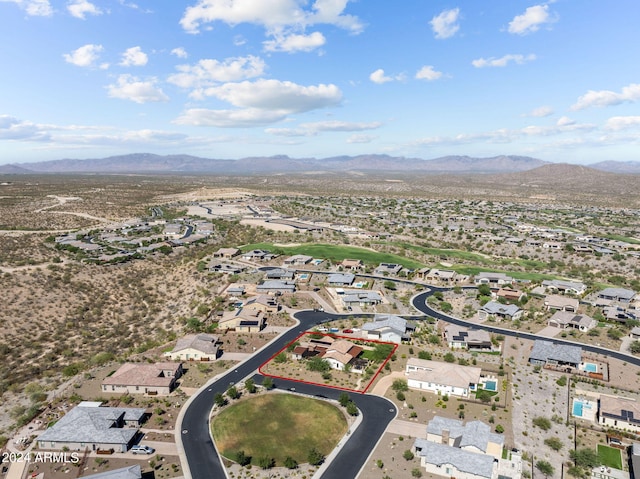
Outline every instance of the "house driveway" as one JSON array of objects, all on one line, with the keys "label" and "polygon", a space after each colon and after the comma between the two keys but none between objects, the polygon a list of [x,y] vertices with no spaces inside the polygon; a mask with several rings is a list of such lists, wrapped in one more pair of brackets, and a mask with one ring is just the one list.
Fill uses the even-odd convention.
[{"label": "house driveway", "polygon": [[551,338],[555,337],[556,335],[562,331],[560,328],[552,326],[548,326],[537,333],[535,333],[539,336],[541,336]]},{"label": "house driveway", "polygon": [[388,433],[397,434],[401,436],[407,437],[418,438],[426,438],[426,425],[415,422],[408,421],[399,419],[394,419],[389,425],[386,431]]},{"label": "house driveway", "polygon": [[392,385],[394,380],[399,379],[406,379],[406,375],[402,372],[396,371],[382,377],[376,384],[373,389],[370,393],[375,395],[384,396],[388,388]]}]

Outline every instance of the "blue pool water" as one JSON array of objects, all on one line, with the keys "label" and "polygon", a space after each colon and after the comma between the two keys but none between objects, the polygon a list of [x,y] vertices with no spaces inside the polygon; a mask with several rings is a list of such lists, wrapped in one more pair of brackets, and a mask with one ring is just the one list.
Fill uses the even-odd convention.
[{"label": "blue pool water", "polygon": [[307,273],[302,273],[304,274],[300,274],[299,277],[300,280],[305,280],[309,278],[309,274]]},{"label": "blue pool water", "polygon": [[573,408],[572,415],[576,417],[582,417],[583,411],[583,405],[582,401],[574,400],[573,404]]},{"label": "blue pool water", "polygon": [[596,364],[590,363],[585,363],[584,368],[585,371],[590,372],[596,373],[598,369]]},{"label": "blue pool water", "polygon": [[484,384],[484,389],[490,391],[497,391],[497,382],[495,381],[486,381],[485,386]]}]

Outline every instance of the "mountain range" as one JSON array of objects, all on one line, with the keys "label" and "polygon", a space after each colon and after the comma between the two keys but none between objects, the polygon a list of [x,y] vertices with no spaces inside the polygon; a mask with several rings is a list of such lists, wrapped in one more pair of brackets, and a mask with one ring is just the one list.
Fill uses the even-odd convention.
[{"label": "mountain range", "polygon": [[[264,157],[251,157],[234,160],[212,159],[186,155],[159,155],[147,153],[132,154],[95,159],[64,159],[30,163],[17,163],[0,165],[0,174],[82,173],[98,173],[113,174],[128,173],[151,174],[223,174],[246,175],[286,173],[325,173],[351,171],[374,172],[416,172],[422,174],[516,173],[532,170],[551,163],[538,159],[524,156],[506,155],[484,158],[477,158],[466,156],[446,156],[428,160],[375,154],[354,156],[338,156],[319,159],[313,158],[293,158],[283,155]],[[626,162],[604,161],[596,164],[589,165],[588,169],[624,174],[640,174],[640,162]]]}]

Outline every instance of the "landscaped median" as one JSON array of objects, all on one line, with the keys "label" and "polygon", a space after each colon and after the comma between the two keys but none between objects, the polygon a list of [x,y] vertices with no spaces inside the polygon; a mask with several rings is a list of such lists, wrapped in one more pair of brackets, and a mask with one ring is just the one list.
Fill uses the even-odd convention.
[{"label": "landscaped median", "polygon": [[332,450],[347,431],[348,425],[345,415],[339,408],[326,401],[296,395],[273,392],[243,399],[221,410],[212,420],[212,431],[215,442],[222,456],[242,466],[254,465],[264,469],[281,466],[293,469],[299,464],[319,465]]}]

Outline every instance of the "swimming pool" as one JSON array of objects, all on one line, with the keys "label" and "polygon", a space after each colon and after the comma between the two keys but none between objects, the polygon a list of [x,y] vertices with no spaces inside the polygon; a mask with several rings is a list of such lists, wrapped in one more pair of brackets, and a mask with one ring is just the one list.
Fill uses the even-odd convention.
[{"label": "swimming pool", "polygon": [[497,391],[497,381],[491,380],[490,381],[486,381],[484,384],[484,389],[490,391],[494,392]]},{"label": "swimming pool", "polygon": [[303,273],[301,274],[300,274],[298,278],[301,280],[305,280],[309,278],[309,273]]},{"label": "swimming pool", "polygon": [[578,399],[573,399],[572,415],[576,417],[584,417],[585,409],[590,410],[592,409],[592,405],[587,401],[582,400]]},{"label": "swimming pool", "polygon": [[596,373],[598,371],[598,367],[596,364],[590,363],[585,363],[584,366],[584,370],[588,372]]}]

